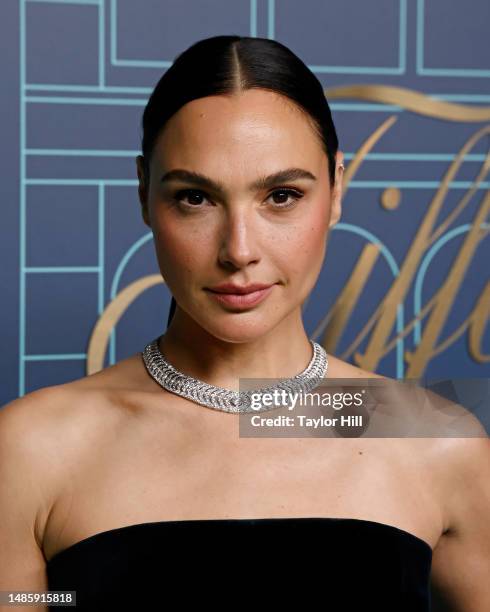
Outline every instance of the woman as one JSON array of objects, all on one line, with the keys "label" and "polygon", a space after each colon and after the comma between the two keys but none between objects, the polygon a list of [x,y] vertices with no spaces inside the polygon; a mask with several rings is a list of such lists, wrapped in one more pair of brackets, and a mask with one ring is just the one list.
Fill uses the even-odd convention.
[{"label": "woman", "polygon": [[[219,35],[199,42],[181,54],[158,82],[144,112],[142,154],[136,161],[143,220],[152,230],[160,270],[175,300],[166,332],[142,352],[86,378],[33,392],[12,403],[1,415],[2,469],[2,588],[76,590],[79,610],[154,609],[175,603],[225,606],[278,603],[312,608],[315,600],[333,610],[355,610],[361,605],[382,610],[429,610],[429,570],[461,610],[483,610],[490,600],[485,573],[488,569],[487,487],[479,468],[489,457],[483,440],[316,438],[240,438],[234,402],[218,404],[211,394],[178,393],[164,373],[178,371],[190,390],[200,381],[229,398],[242,378],[294,378],[313,363],[323,378],[377,377],[314,347],[304,331],[300,307],[314,286],[323,263],[329,231],[341,214],[343,158],[321,84],[300,59],[275,40]],[[461,574],[461,555],[469,554],[470,569]],[[470,474],[474,489],[464,486]]]}]

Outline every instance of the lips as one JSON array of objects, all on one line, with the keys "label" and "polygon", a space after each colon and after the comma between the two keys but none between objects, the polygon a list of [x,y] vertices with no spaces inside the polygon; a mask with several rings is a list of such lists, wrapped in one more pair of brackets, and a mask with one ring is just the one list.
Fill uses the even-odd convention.
[{"label": "lips", "polygon": [[272,286],[271,284],[258,283],[254,283],[247,285],[236,285],[232,283],[224,283],[213,287],[207,288],[208,290],[216,293],[227,294],[243,295],[266,289]]},{"label": "lips", "polygon": [[[217,301],[222,304],[237,309],[245,309],[256,305],[263,301],[273,290],[274,285],[255,284],[244,287],[230,286],[221,285],[219,292],[215,289],[208,289],[209,294]],[[237,291],[241,291],[239,294]]]}]

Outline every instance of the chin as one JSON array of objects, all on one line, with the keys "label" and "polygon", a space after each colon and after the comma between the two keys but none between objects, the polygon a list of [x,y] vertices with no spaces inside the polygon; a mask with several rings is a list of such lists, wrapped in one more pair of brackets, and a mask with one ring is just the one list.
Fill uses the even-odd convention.
[{"label": "chin", "polygon": [[220,315],[217,315],[208,321],[199,323],[209,334],[225,342],[234,343],[244,343],[254,341],[262,337],[275,327],[277,322],[271,320],[271,318],[255,310],[237,313],[231,312],[224,312]]}]

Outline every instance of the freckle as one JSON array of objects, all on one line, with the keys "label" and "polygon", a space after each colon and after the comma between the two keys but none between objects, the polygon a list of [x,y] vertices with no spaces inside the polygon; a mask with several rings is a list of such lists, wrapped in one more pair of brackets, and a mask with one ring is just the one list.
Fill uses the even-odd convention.
[{"label": "freckle", "polygon": [[361,455],[364,453],[361,451],[359,451],[359,454]]}]

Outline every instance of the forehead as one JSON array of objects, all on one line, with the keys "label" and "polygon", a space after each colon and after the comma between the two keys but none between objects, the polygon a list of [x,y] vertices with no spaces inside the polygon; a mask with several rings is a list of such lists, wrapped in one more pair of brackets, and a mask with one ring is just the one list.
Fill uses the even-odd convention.
[{"label": "forehead", "polygon": [[269,158],[288,161],[288,165],[308,161],[317,164],[324,153],[321,142],[312,125],[311,118],[292,101],[278,93],[260,89],[252,89],[229,95],[210,96],[189,102],[170,118],[157,139],[152,157],[159,166],[171,167],[206,163],[213,165],[213,160],[222,167],[233,162],[235,168],[254,159],[262,161]]}]

